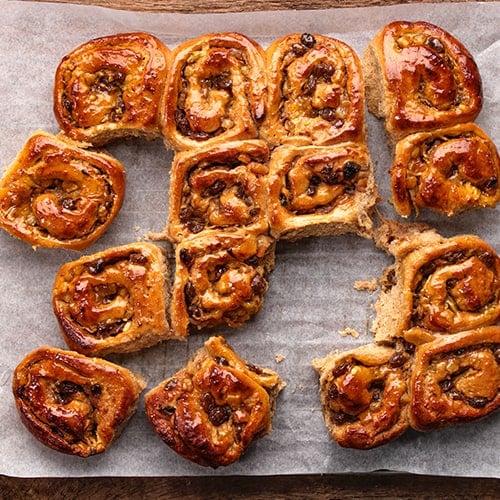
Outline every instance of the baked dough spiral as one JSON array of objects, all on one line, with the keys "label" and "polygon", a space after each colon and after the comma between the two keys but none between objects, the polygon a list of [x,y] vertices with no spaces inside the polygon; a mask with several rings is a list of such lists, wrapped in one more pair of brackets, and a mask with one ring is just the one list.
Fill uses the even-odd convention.
[{"label": "baked dough spiral", "polygon": [[411,133],[425,131],[472,121],[476,118],[482,107],[482,84],[477,66],[472,56],[462,43],[444,29],[426,22],[395,21],[385,26],[373,39],[366,50],[362,61],[368,108],[376,117],[385,117],[385,125],[390,141],[394,142]]},{"label": "baked dough spiral", "polygon": [[264,301],[264,296],[268,289],[268,276],[274,265],[275,241],[267,235],[255,235],[248,233],[207,231],[202,236],[182,241],[176,248],[176,264],[171,313],[173,330],[182,337],[187,334],[189,325],[194,325],[197,329],[208,328],[225,324],[232,327],[240,326],[261,309]]},{"label": "baked dough spiral", "polygon": [[117,247],[110,248],[65,264],[61,267],[56,276],[53,289],[53,309],[59,323],[64,340],[70,348],[83,354],[104,356],[112,352],[119,353],[136,351],[153,345],[165,339],[174,337],[170,327],[167,310],[170,299],[169,269],[165,253],[161,248],[151,243],[133,243]]},{"label": "baked dough spiral", "polygon": [[[397,256],[395,264],[387,269],[382,280],[382,291],[374,309],[378,314],[373,326],[377,341],[403,336],[412,343],[419,343],[436,335],[447,335],[494,324],[500,320],[500,258],[493,248],[475,235],[461,235],[449,238],[445,238],[432,231],[420,237],[420,227],[410,224],[406,226],[393,224],[400,232],[393,232],[388,238]],[[397,239],[402,239],[403,250],[397,250]]]},{"label": "baked dough spiral", "polygon": [[14,372],[12,388],[15,401],[21,420],[28,430],[43,444],[60,452],[85,457],[104,452],[121,432],[136,408],[139,396],[146,384],[142,377],[125,368],[98,358],[89,358],[74,352],[48,347],[40,347],[26,356],[16,368]]},{"label": "baked dough spiral", "polygon": [[266,51],[268,62],[269,95],[267,115],[261,130],[261,136],[273,146],[282,144],[303,145],[328,145],[345,141],[363,141],[365,134],[364,105],[364,93],[360,63],[356,53],[345,43],[335,39],[316,34],[302,33],[304,34],[291,34],[274,41]]},{"label": "baked dough spiral", "polygon": [[370,156],[366,146],[350,143],[328,147],[306,146],[284,146],[274,149],[269,166],[269,218],[272,234],[277,238],[294,240],[301,237],[338,234],[354,232],[366,237],[371,237],[372,221],[370,217],[377,199],[377,193]]},{"label": "baked dough spiral", "polygon": [[409,413],[411,426],[417,430],[426,431],[442,427],[464,423],[487,416],[500,406],[500,326],[491,326],[463,332],[420,345],[416,350],[414,366],[411,382],[412,399]]},{"label": "baked dough spiral", "polygon": [[196,150],[176,153],[172,166],[171,172],[168,232],[173,242],[179,242],[186,238],[199,234],[205,230],[222,230],[226,231],[243,230],[247,232],[263,233],[268,229],[267,214],[267,182],[269,150],[264,141],[248,140],[200,147]]},{"label": "baked dough spiral", "polygon": [[6,171],[0,182],[0,226],[12,235],[34,246],[53,247],[81,250],[87,247],[105,232],[121,208],[125,192],[125,172],[122,164],[109,155],[84,149],[84,145],[66,139],[61,136],[53,136],[44,132],[37,132],[30,137],[15,160]]},{"label": "baked dough spiral", "polygon": [[500,199],[500,159],[495,146],[489,137],[479,127],[472,123],[468,123],[440,129],[435,131],[418,133],[407,136],[396,144],[391,172],[391,183],[394,206],[399,215],[407,217],[414,211],[418,214],[419,208],[426,208],[443,213],[449,216],[478,207],[494,207]]},{"label": "baked dough spiral", "polygon": [[264,62],[264,51],[255,41],[241,34],[228,32],[208,34],[185,42],[174,49],[162,107],[163,111],[162,126],[167,145],[177,150],[193,149],[208,144],[253,138],[257,138],[258,126],[265,114],[266,76]]},{"label": "baked dough spiral", "polygon": [[164,442],[181,456],[203,466],[217,467],[226,466],[237,461],[253,441],[271,432],[275,400],[284,385],[277,373],[245,361],[235,353],[222,337],[211,337],[200,350],[195,353],[184,368],[147,393],[145,397],[146,414],[155,431]]},{"label": "baked dough spiral", "polygon": [[320,375],[320,393],[324,420],[330,436],[342,447],[362,449],[371,449],[399,436],[408,428],[408,376],[411,363],[411,349],[408,353],[402,343],[396,348],[375,344],[371,344],[342,353],[330,355],[323,359],[313,359],[313,365]]},{"label": "baked dough spiral", "polygon": [[56,71],[54,89],[54,114],[61,128],[66,134],[74,139],[100,145],[113,139],[132,136],[142,136],[152,139],[160,136],[159,117],[159,106],[165,82],[171,51],[158,39],[152,35],[144,33],[122,33],[103,37],[88,41],[73,50],[62,59]]}]

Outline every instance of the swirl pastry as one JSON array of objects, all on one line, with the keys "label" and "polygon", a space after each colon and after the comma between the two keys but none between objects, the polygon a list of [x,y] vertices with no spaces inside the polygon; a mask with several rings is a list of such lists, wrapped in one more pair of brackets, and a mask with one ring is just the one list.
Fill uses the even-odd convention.
[{"label": "swirl pastry", "polygon": [[401,435],[408,427],[408,381],[411,356],[400,343],[397,349],[381,345],[372,344],[339,354],[332,354],[325,358],[313,360],[313,365],[320,375],[320,393],[325,424],[330,435],[341,447],[368,449],[384,444],[388,441]]},{"label": "swirl pastry", "polygon": [[463,211],[479,207],[494,207],[500,199],[500,159],[495,146],[489,137],[473,123],[466,123],[434,131],[418,133],[407,136],[396,144],[391,172],[391,184],[395,209],[402,216],[409,216],[413,209],[418,213],[419,208],[428,208],[451,216]]},{"label": "swirl pastry", "polygon": [[180,152],[175,156],[171,171],[168,231],[172,240],[178,242],[188,237],[199,234],[203,230],[218,229],[229,231],[236,229],[261,233],[267,230],[267,181],[269,149],[263,141],[248,140],[210,146],[187,152]]},{"label": "swirl pastry", "polygon": [[359,58],[350,47],[341,41],[321,35],[303,34],[291,34],[274,41],[267,49],[269,84],[269,102],[266,119],[261,129],[261,136],[273,146],[282,144],[303,145],[328,145],[344,141],[363,141],[365,134],[364,105],[364,92]]},{"label": "swirl pastry", "polygon": [[164,96],[162,125],[167,144],[178,150],[192,149],[207,144],[252,138],[256,138],[258,134],[257,128],[265,113],[266,78],[263,50],[256,42],[245,36],[237,33],[215,33],[202,36],[179,45],[172,53],[172,63]]},{"label": "swirl pastry", "polygon": [[482,102],[482,85],[480,75],[476,64],[468,50],[460,42],[444,29],[426,22],[415,22],[395,21],[384,27],[373,39],[366,50],[362,61],[368,108],[375,116],[385,119],[385,125],[390,141],[395,142],[407,134],[473,121],[481,110]]},{"label": "swirl pastry", "polygon": [[341,145],[328,147],[306,146],[283,146],[275,149],[271,155],[269,182],[269,217],[272,233],[277,237],[285,239],[297,239],[301,237],[355,232],[366,237],[371,236],[372,222],[370,216],[377,199],[377,192],[369,153],[366,147],[352,143],[344,143]]},{"label": "swirl pastry", "polygon": [[150,243],[133,243],[127,245],[111,248],[95,254],[86,256],[62,266],[56,276],[53,289],[53,308],[61,329],[65,341],[70,348],[83,354],[103,356],[112,353],[130,352],[151,346],[165,339],[175,337],[170,328],[166,304],[170,301],[169,272],[165,254],[159,247]]},{"label": "swirl pastry", "polygon": [[27,355],[15,369],[12,388],[15,401],[21,420],[28,430],[43,444],[60,452],[85,457],[104,452],[123,429],[136,408],[139,396],[146,384],[142,377],[125,368],[98,358],[89,358],[74,352],[61,350],[50,347],[42,347]]},{"label": "swirl pastry", "polygon": [[[412,234],[401,225],[393,224],[393,229],[387,241],[391,241],[389,249],[397,254],[396,263],[387,269],[382,280],[382,292],[375,306],[377,316],[373,326],[377,341],[403,336],[409,341],[417,344],[428,340],[437,335],[446,335],[494,324],[500,320],[500,258],[491,246],[477,236],[461,235],[446,239],[432,232],[422,237],[416,230]],[[397,239],[413,239],[413,244],[403,243],[404,251],[398,250]],[[382,246],[381,230],[375,234],[376,241]]]},{"label": "swirl pastry", "polygon": [[82,144],[41,132],[37,132],[30,137],[17,157],[5,173],[0,182],[0,226],[12,235],[34,246],[53,247],[81,250],[87,247],[104,233],[121,208],[125,191],[125,172],[121,163],[106,154],[83,149]]},{"label": "swirl pastry", "polygon": [[271,432],[276,397],[285,385],[277,373],[245,361],[235,353],[222,337],[211,337],[200,350],[195,353],[184,368],[147,393],[145,397],[146,414],[155,431],[165,443],[181,456],[200,465],[213,467],[226,466],[237,461],[253,441]]},{"label": "swirl pastry", "polygon": [[421,431],[427,431],[437,428],[469,422],[489,415],[500,406],[500,326],[490,326],[484,328],[458,333],[452,336],[439,339],[419,346],[416,351],[414,370],[411,379],[411,387],[412,397],[409,414],[411,427]]},{"label": "swirl pastry", "polygon": [[240,326],[261,309],[268,286],[268,276],[274,266],[274,254],[275,244],[273,239],[265,235],[257,235],[238,233],[229,233],[210,231],[199,237],[183,241],[176,247],[176,265],[171,314],[173,328],[178,336],[186,336],[190,324],[198,329],[207,328],[225,324],[232,327]]},{"label": "swirl pastry", "polygon": [[125,33],[98,38],[87,42],[74,49],[62,59],[56,71],[54,90],[54,110],[55,116],[65,134],[77,140],[91,142],[97,146],[116,138],[135,136],[143,136],[150,139],[160,137],[159,118],[159,107],[167,72],[171,52],[157,37],[144,33]]}]

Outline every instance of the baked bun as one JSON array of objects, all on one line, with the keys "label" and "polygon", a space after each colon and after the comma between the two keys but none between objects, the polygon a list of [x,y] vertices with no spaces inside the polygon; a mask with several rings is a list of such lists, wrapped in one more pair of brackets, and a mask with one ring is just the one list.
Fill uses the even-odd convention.
[{"label": "baked bun", "polygon": [[500,199],[500,159],[494,143],[479,127],[472,123],[467,123],[431,131],[412,134],[398,141],[395,146],[393,162],[390,172],[394,206],[399,215],[407,217],[414,211],[417,215],[420,208],[426,208],[452,216],[464,211],[480,207],[494,207]]},{"label": "baked bun", "polygon": [[420,345],[416,350],[413,373],[411,379],[412,398],[409,413],[410,423],[413,428],[423,431],[469,422],[489,415],[500,406],[500,362],[499,358],[500,342],[500,326],[496,325],[459,333]]},{"label": "baked bun", "polygon": [[55,116],[65,134],[74,139],[101,145],[113,139],[134,136],[141,136],[152,139],[160,136],[159,115],[159,104],[165,82],[171,52],[157,37],[144,33],[122,33],[103,37],[88,41],[73,50],[62,59],[56,71],[54,90],[54,110]]},{"label": "baked bun", "polygon": [[472,121],[476,118],[482,107],[482,85],[478,68],[472,56],[462,43],[442,28],[426,22],[395,21],[385,26],[372,40],[364,53],[362,62],[368,109],[376,116],[384,119],[389,141],[394,143],[406,135]]},{"label": "baked bun", "polygon": [[329,145],[345,141],[364,141],[365,135],[364,104],[364,93],[360,63],[357,55],[346,43],[318,34],[303,34],[291,34],[274,41],[266,50],[269,85],[269,93],[267,115],[261,130],[261,135],[272,147],[282,144],[299,145]]},{"label": "baked bun", "polygon": [[255,41],[241,34],[228,32],[208,34],[185,42],[174,49],[162,106],[162,130],[167,145],[177,150],[185,150],[220,142],[257,138],[258,126],[265,114],[266,76],[264,64],[264,51]]},{"label": "baked bun", "polygon": [[277,373],[245,361],[235,353],[222,337],[211,337],[200,350],[195,353],[184,368],[147,393],[145,397],[146,414],[154,430],[165,443],[181,456],[200,465],[213,467],[226,466],[237,461],[253,441],[271,432],[276,397],[285,385]]},{"label": "baked bun", "polygon": [[375,241],[382,247],[387,244],[387,249],[396,256],[395,264],[389,267],[384,274],[381,293],[375,305],[377,315],[373,325],[376,340],[384,341],[399,337],[418,344],[440,335],[448,335],[497,323],[500,319],[500,258],[493,248],[479,237],[472,235],[461,235],[445,239],[432,231],[419,234],[418,226],[411,231],[412,225],[397,224],[393,222],[389,229],[382,227],[375,232]]},{"label": "baked bun", "polygon": [[269,167],[269,219],[272,233],[276,238],[295,240],[302,237],[340,234],[353,232],[365,237],[371,237],[372,227],[371,214],[377,200],[377,191],[374,179],[373,168],[368,150],[364,145],[353,143],[344,143],[340,145],[328,147],[310,146],[280,146],[273,151]]},{"label": "baked bun", "polygon": [[36,132],[29,138],[13,163],[9,166],[0,182],[0,226],[12,235],[36,247],[53,247],[77,250],[85,249],[105,232],[121,208],[125,192],[125,170],[119,161],[107,154],[86,149],[88,145],[72,141],[61,136],[53,136],[44,132]]},{"label": "baked bun", "polygon": [[12,388],[16,405],[22,422],[35,438],[45,445],[57,451],[82,457],[103,453],[120,433],[136,409],[139,396],[146,384],[142,377],[125,368],[98,358],[89,358],[74,352],[48,347],[41,347],[26,356],[14,371]]},{"label": "baked bun", "polygon": [[411,357],[401,344],[396,348],[371,343],[346,352],[330,355],[323,359],[313,359],[313,365],[320,375],[320,393],[324,420],[329,434],[342,447],[362,449],[371,449],[399,436],[408,428],[408,406],[409,402],[408,385],[409,372],[411,365]]},{"label": "baked bun", "polygon": [[241,231],[256,233],[263,233],[268,230],[267,211],[267,182],[269,150],[264,141],[254,140],[246,140],[203,146],[195,150],[180,152],[175,155],[171,169],[169,215],[167,231],[171,240],[178,243],[189,237],[195,236],[206,230]]},{"label": "baked bun", "polygon": [[136,351],[156,344],[163,340],[175,337],[170,327],[167,311],[170,300],[169,268],[164,251],[154,244],[140,242],[107,249],[65,264],[61,267],[56,276],[53,289],[53,308],[61,329],[64,340],[70,348],[83,354],[103,356],[112,353],[120,353]]},{"label": "baked bun", "polygon": [[176,263],[171,314],[173,328],[178,336],[187,335],[190,325],[198,329],[227,325],[233,327],[241,326],[262,308],[265,294],[269,286],[268,276],[274,265],[275,242],[270,236],[236,232],[208,231],[201,236],[185,240],[176,246]]}]

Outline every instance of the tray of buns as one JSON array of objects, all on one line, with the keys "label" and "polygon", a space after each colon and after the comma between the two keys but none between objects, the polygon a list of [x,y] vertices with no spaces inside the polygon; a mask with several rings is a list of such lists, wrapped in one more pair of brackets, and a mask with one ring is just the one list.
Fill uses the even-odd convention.
[{"label": "tray of buns", "polygon": [[495,477],[500,395],[500,270],[498,220],[500,196],[498,63],[498,4],[435,4],[317,11],[203,15],[148,14],[85,6],[8,2],[0,40],[3,133],[0,139],[0,265],[3,285],[0,315],[5,345],[0,363],[4,452],[0,473],[16,476],[166,476],[342,473],[390,470],[432,474]]}]

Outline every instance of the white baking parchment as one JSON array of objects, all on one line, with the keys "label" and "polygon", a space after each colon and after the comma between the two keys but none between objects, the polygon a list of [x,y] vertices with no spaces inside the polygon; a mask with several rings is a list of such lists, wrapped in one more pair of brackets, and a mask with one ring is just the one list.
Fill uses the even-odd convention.
[{"label": "white baking parchment", "polygon": [[[369,241],[353,235],[306,239],[293,244],[280,241],[264,309],[244,327],[193,334],[186,343],[171,341],[135,354],[116,356],[111,359],[144,375],[150,389],[184,365],[187,359],[213,333],[223,333],[238,353],[249,360],[276,370],[288,384],[279,397],[272,433],[253,444],[237,464],[215,470],[204,468],[180,458],[157,437],[145,418],[143,399],[125,431],[106,453],[86,459],[64,455],[46,448],[28,433],[17,416],[11,391],[12,371],[25,355],[42,344],[65,348],[51,306],[52,281],[62,263],[78,258],[82,253],[52,249],[33,249],[0,230],[0,331],[2,348],[0,358],[0,474],[16,476],[144,476],[261,475],[361,472],[387,470],[444,475],[497,477],[499,473],[499,414],[492,415],[481,422],[427,433],[409,431],[400,438],[371,451],[344,450],[330,440],[322,419],[316,374],[310,363],[313,357],[323,357],[335,349],[343,350],[371,342],[370,326],[377,292],[355,291],[354,281],[376,279],[392,260]],[[95,7],[2,0],[0,23],[0,166],[9,165],[31,133],[38,129],[57,134],[58,128],[52,112],[52,89],[55,70],[61,58],[76,46],[97,36],[142,30],[156,35],[172,48],[184,40],[210,32],[239,30],[267,46],[272,39],[295,31],[327,34],[347,42],[361,55],[372,36],[385,24],[396,19],[430,21],[447,29],[464,42],[477,61],[483,78],[484,108],[477,121],[498,145],[500,141],[499,31],[500,3],[418,4],[371,8],[202,15],[124,12]],[[107,149],[124,163],[128,172],[125,204],[109,230],[86,254],[135,240],[164,227],[168,209],[169,170],[172,157],[160,140],[149,142],[138,139],[111,145]],[[421,219],[435,225],[445,236],[471,232],[481,236],[499,251],[498,210],[484,209],[451,218],[425,213]],[[381,123],[369,115],[369,142],[382,198],[379,209],[384,215],[395,217],[389,202],[388,170],[390,158]],[[359,338],[339,335],[347,326],[360,332]]]}]

